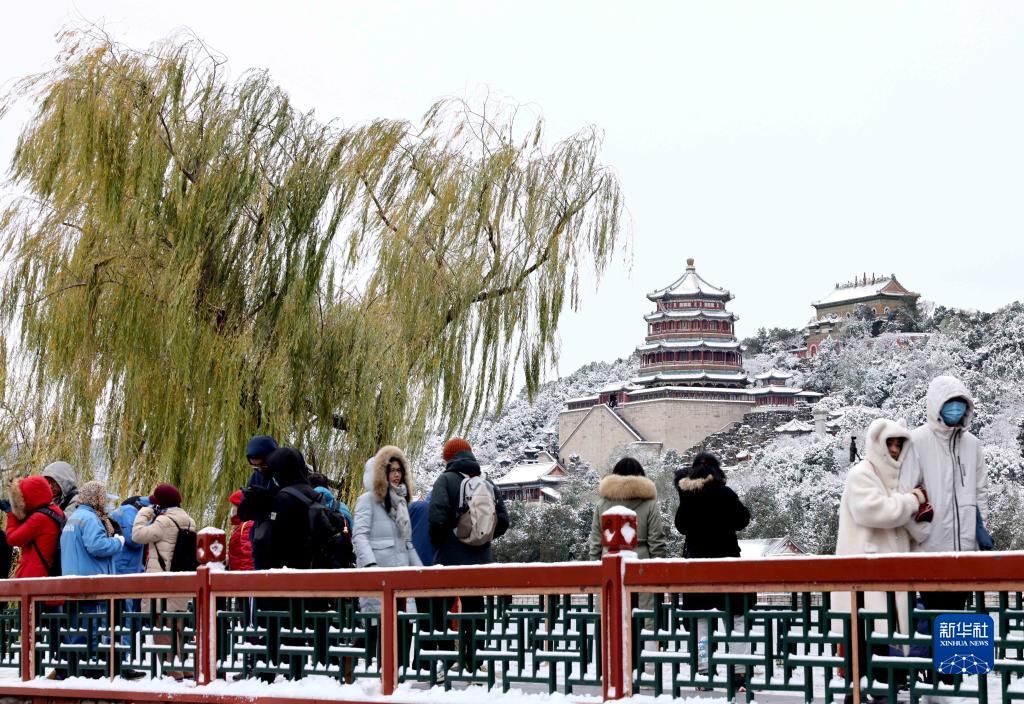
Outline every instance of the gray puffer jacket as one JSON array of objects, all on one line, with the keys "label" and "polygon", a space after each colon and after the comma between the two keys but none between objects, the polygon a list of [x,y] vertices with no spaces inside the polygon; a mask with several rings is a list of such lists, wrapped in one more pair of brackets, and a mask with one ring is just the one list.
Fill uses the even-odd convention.
[{"label": "gray puffer jacket", "polygon": [[[423,566],[413,545],[410,534],[404,537],[398,525],[385,508],[384,497],[388,490],[386,471],[387,464],[393,458],[398,459],[405,469],[405,486],[408,494],[412,491],[411,469],[404,453],[396,447],[386,446],[372,459],[367,463],[364,483],[368,490],[358,498],[355,508],[352,539],[358,568],[373,565],[384,567]],[[377,611],[381,608],[379,599],[363,597],[359,600],[362,611]]]}]

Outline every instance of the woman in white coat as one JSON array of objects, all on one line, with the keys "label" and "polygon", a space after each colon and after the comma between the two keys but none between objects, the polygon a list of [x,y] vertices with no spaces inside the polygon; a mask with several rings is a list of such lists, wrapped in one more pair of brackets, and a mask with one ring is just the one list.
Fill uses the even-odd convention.
[{"label": "woman in white coat", "polygon": [[[910,552],[910,537],[907,528],[916,518],[926,518],[927,495],[920,486],[904,493],[898,489],[900,467],[909,449],[910,434],[904,423],[881,418],[873,421],[868,428],[865,447],[865,458],[849,471],[840,506],[836,555],[861,555]],[[896,594],[898,632],[910,634],[907,594]],[[887,608],[886,592],[864,592],[863,607],[872,612],[885,612]],[[864,639],[867,624],[860,624],[860,672],[867,674],[867,654]],[[849,593],[836,593],[832,599],[835,610],[850,612]],[[872,674],[875,680],[887,682],[887,671],[877,667]],[[888,655],[888,647],[876,645],[870,649],[876,655]],[[887,630],[884,620],[873,623],[872,630],[883,633]],[[889,700],[881,698],[869,701],[885,702]]]},{"label": "woman in white coat", "polygon": [[[414,485],[409,463],[403,451],[396,446],[384,446],[366,465],[364,484],[367,490],[356,501],[352,539],[358,567],[396,567],[423,566],[413,545],[411,525],[408,506],[413,494]],[[380,599],[360,597],[360,609],[365,612],[380,612]],[[371,638],[371,657],[376,648],[376,625],[367,630]],[[410,633],[405,633],[406,641],[400,644],[400,652],[408,653]]]}]

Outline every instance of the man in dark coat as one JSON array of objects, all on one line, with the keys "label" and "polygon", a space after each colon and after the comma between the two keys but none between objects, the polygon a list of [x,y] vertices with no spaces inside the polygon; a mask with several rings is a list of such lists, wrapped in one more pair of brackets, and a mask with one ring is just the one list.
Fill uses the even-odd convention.
[{"label": "man in dark coat", "polygon": [[[301,453],[293,448],[284,447],[274,450],[266,459],[266,470],[276,489],[270,498],[268,515],[265,520],[266,530],[258,534],[255,525],[252,540],[254,563],[256,555],[260,555],[262,569],[286,568],[297,569],[310,569],[313,557],[309,518],[309,506],[320,499],[309,482],[307,466]],[[315,608],[311,599],[259,598],[256,604],[257,611],[290,611],[292,627],[299,628],[303,622],[302,603],[308,608]],[[283,624],[261,623],[267,630],[268,658],[271,663],[280,663],[280,651],[282,638],[287,644],[289,637],[280,635]],[[291,678],[298,679],[301,674],[301,663],[297,657],[291,661]],[[275,676],[265,672],[260,678],[271,683]],[[308,645],[304,639],[298,639],[291,645],[302,646]],[[315,657],[324,663],[325,652],[316,652]],[[326,631],[319,642],[326,643]]]},{"label": "man in dark coat", "polygon": [[[295,449],[286,447],[275,450],[267,459],[269,470],[278,487],[270,502],[269,524],[270,528],[266,535],[253,538],[253,551],[265,556],[268,568],[310,569],[313,557],[309,518],[309,506],[319,501],[319,496],[309,482],[307,466],[301,453]],[[265,541],[263,545],[257,547],[259,540]]]},{"label": "man in dark coat", "polygon": [[[489,564],[494,562],[491,543],[475,546],[464,543],[455,536],[454,530],[461,514],[460,491],[464,479],[481,475],[481,469],[468,442],[461,438],[451,438],[444,446],[442,456],[446,464],[446,470],[436,480],[430,495],[429,516],[430,539],[436,550],[435,565],[472,565]],[[460,653],[465,667],[471,672],[477,669],[473,639],[474,631],[481,626],[485,607],[484,596],[461,596],[461,609],[464,614],[481,614],[474,618],[463,618],[460,622]],[[499,493],[494,491],[496,518],[494,538],[502,536],[509,527],[508,513]]]},{"label": "man in dark coat", "polygon": [[[453,534],[460,515],[460,491],[464,478],[481,475],[481,469],[468,442],[461,438],[453,438],[445,444],[442,455],[446,463],[446,469],[437,479],[432,490],[429,511],[429,525],[431,542],[436,549],[435,563],[441,565],[470,565],[489,564],[494,562],[491,543],[477,546],[466,545]],[[499,493],[495,491],[495,503],[497,522],[494,535],[495,539],[501,537],[509,527],[508,513]]]},{"label": "man in dark coat", "polygon": [[253,521],[251,534],[253,567],[257,570],[270,569],[269,557],[260,551],[269,545],[271,503],[278,487],[272,476],[267,461],[269,457],[278,447],[274,438],[264,435],[252,437],[248,442],[246,448],[247,461],[253,470],[247,485],[243,491],[243,496],[237,512],[239,520],[243,522]]}]

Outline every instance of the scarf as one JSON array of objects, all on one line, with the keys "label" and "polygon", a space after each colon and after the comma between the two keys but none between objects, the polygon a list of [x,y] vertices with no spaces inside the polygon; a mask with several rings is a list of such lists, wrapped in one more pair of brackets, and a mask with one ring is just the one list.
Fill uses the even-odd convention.
[{"label": "scarf", "polygon": [[388,513],[390,518],[396,525],[403,540],[409,541],[411,537],[411,522],[408,510],[407,499],[407,488],[404,483],[397,486],[389,485],[389,500]]}]

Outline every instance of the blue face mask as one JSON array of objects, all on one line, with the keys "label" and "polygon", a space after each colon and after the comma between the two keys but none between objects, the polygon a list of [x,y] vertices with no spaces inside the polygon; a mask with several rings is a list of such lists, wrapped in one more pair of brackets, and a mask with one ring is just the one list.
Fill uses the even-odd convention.
[{"label": "blue face mask", "polygon": [[947,426],[955,426],[959,424],[965,416],[968,406],[966,402],[959,400],[950,400],[943,405],[939,413],[941,417]]}]

